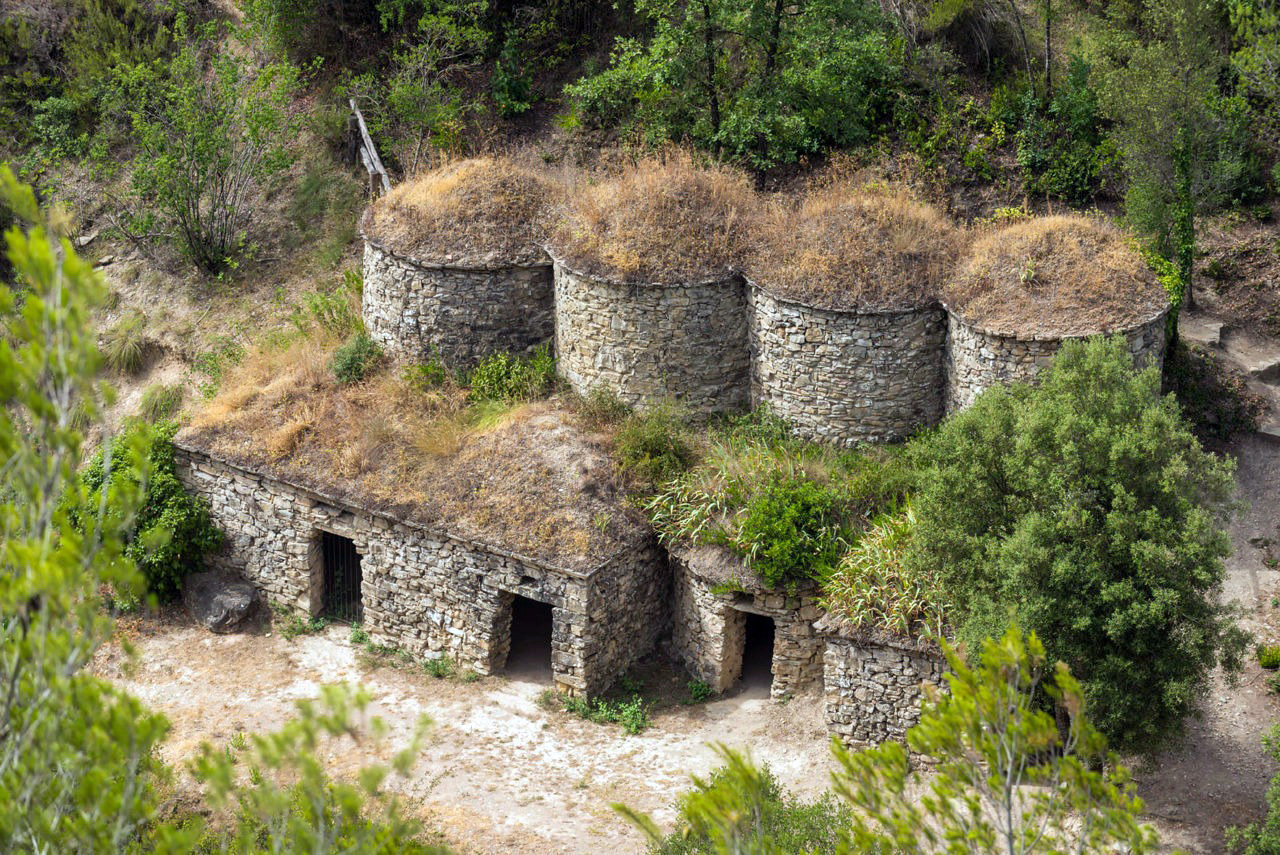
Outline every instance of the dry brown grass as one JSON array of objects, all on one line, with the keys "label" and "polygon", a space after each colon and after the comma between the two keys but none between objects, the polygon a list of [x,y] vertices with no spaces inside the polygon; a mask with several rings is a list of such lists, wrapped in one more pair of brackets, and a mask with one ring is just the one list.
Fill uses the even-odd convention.
[{"label": "dry brown grass", "polygon": [[1153,317],[1169,304],[1166,294],[1127,236],[1109,224],[1079,215],[1041,217],[994,231],[976,239],[947,291],[948,305],[966,320],[997,333],[1080,336],[1126,329]]},{"label": "dry brown grass", "polygon": [[396,186],[390,193],[375,202],[365,214],[362,224],[366,234],[396,253],[428,263],[480,267],[537,262],[546,259],[541,246],[548,216],[561,200],[564,188],[556,177],[533,161],[492,155],[452,163]]},{"label": "dry brown grass", "polygon": [[550,231],[551,250],[571,267],[601,277],[627,282],[669,284],[729,277],[738,262],[749,222],[759,202],[747,175],[722,165],[697,165],[687,153],[672,151],[661,157],[640,161],[601,181],[582,181],[571,189],[564,214]]},{"label": "dry brown grass", "polygon": [[780,199],[769,206],[756,221],[744,271],[756,283],[784,297],[825,308],[847,310],[884,310],[914,308],[937,298],[941,283],[956,261],[960,243],[958,231],[944,215],[931,206],[916,201],[901,188],[860,188],[845,181],[822,186],[798,199]]},{"label": "dry brown grass", "polygon": [[224,459],[298,483],[330,496],[558,564],[585,569],[643,537],[643,530],[613,483],[613,469],[600,438],[585,434],[565,410],[549,400],[512,408],[467,404],[466,390],[451,384],[425,393],[388,368],[358,384],[340,385],[326,368],[336,341],[303,340],[286,349],[252,351],[178,440]]}]

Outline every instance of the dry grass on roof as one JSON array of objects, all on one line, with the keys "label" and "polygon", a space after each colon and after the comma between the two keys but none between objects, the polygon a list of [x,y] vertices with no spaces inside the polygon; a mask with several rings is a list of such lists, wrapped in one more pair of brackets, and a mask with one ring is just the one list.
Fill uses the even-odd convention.
[{"label": "dry grass on roof", "polygon": [[368,208],[362,224],[366,235],[398,254],[431,264],[479,267],[534,263],[545,260],[542,246],[547,218],[560,201],[564,186],[550,171],[533,162],[497,155],[454,162],[398,185]]},{"label": "dry grass on roof", "polygon": [[617,175],[593,181],[583,180],[570,190],[564,214],[551,229],[550,240],[553,252],[574,269],[622,282],[667,284],[704,281],[731,276],[740,256],[748,224],[759,202],[747,175],[723,165],[695,163],[689,155],[672,151],[661,158],[647,159],[623,168]]},{"label": "dry grass on roof", "polygon": [[1130,328],[1152,318],[1168,305],[1167,295],[1126,235],[1109,224],[1081,215],[1041,217],[987,233],[976,240],[947,290],[947,302],[963,319],[993,332],[1014,335],[1081,336]]},{"label": "dry grass on roof", "polygon": [[942,281],[954,265],[960,245],[959,232],[939,210],[915,200],[902,188],[859,187],[847,182],[834,182],[796,199],[777,200],[759,217],[746,259],[745,271],[753,281],[778,295],[822,308],[869,311],[914,308],[936,299]]},{"label": "dry grass on roof", "polygon": [[207,451],[215,457],[300,484],[326,495],[564,567],[587,570],[646,535],[637,513],[624,504],[603,439],[578,427],[576,419],[552,399],[514,407],[467,404],[465,390],[451,385],[423,392],[390,368],[350,387],[338,384],[327,367],[335,340],[302,340],[286,350],[259,350],[248,355],[219,393],[179,436],[179,442]]}]

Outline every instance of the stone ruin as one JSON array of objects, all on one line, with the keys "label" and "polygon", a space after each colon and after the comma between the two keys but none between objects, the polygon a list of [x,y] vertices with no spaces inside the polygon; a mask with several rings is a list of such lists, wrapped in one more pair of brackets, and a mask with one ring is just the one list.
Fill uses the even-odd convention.
[{"label": "stone ruin", "polygon": [[[189,437],[178,436],[182,481],[210,502],[214,520],[229,536],[216,564],[241,573],[274,603],[312,615],[326,614],[336,585],[344,585],[371,639],[427,658],[445,656],[480,675],[503,672],[517,626],[538,611],[555,686],[574,695],[598,695],[663,638],[693,676],[720,693],[740,683],[763,647],[770,697],[822,690],[830,733],[852,743],[901,739],[917,717],[923,684],[941,682],[945,664],[937,650],[914,640],[866,635],[821,612],[815,589],[767,590],[732,554],[710,548],[663,550],[649,533],[584,570],[518,554],[486,539],[403,519],[391,510],[363,506],[346,493],[298,483],[223,457]],[[394,251],[365,233],[363,314],[369,332],[393,357],[410,362],[439,357],[452,366],[468,366],[494,352],[518,352],[551,340],[564,379],[580,394],[602,387],[635,407],[673,398],[695,413],[731,412],[766,404],[803,436],[840,446],[901,439],[964,406],[991,384],[1033,379],[1065,340],[1104,330],[1042,335],[1035,328],[991,330],[959,308],[932,297],[889,308],[815,305],[737,274],[703,281],[635,284],[574,270],[547,251],[541,259],[466,265],[422,260]],[[1162,360],[1167,300],[1138,322],[1105,327],[1128,336],[1136,362]],[[355,582],[338,580],[327,566],[329,545],[339,542],[359,567]],[[942,294],[942,281],[926,290]]]}]

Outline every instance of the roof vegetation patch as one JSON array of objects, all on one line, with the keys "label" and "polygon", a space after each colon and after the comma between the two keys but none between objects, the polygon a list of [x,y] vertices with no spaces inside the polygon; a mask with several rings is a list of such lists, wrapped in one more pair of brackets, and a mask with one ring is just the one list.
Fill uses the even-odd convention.
[{"label": "roof vegetation patch", "polygon": [[614,469],[602,440],[578,427],[576,417],[550,400],[508,403],[478,399],[450,377],[425,379],[385,364],[359,382],[341,385],[327,365],[338,339],[320,336],[297,341],[287,348],[263,348],[249,354],[208,405],[177,438],[180,444],[206,452],[219,459],[294,483],[357,506],[572,569],[587,570],[646,536],[638,514],[627,508],[614,484]]},{"label": "roof vegetation patch", "polygon": [[942,280],[956,262],[961,239],[955,227],[939,210],[915,200],[900,188],[875,190],[837,181],[796,200],[784,199],[773,204],[759,218],[747,256],[746,274],[757,284],[782,297],[826,309],[879,311],[920,307],[935,299]]},{"label": "roof vegetation patch", "polygon": [[564,214],[553,227],[550,240],[553,252],[572,268],[598,277],[630,283],[668,284],[709,281],[733,275],[747,231],[747,224],[759,202],[747,175],[724,165],[696,165],[687,154],[673,151],[661,159],[646,159],[624,168],[620,173],[599,181],[585,181],[570,193]]},{"label": "roof vegetation patch", "polygon": [[948,305],[966,321],[995,333],[1008,335],[1083,336],[1131,328],[1155,317],[1168,306],[1168,297],[1130,239],[1118,229],[1086,216],[1072,215],[1037,218],[986,234],[975,241],[947,291]]},{"label": "roof vegetation patch", "polygon": [[547,218],[562,198],[563,186],[554,175],[536,165],[500,155],[457,161],[402,183],[370,206],[363,219],[364,234],[397,254],[431,264],[473,267],[489,267],[546,261],[542,246]]}]

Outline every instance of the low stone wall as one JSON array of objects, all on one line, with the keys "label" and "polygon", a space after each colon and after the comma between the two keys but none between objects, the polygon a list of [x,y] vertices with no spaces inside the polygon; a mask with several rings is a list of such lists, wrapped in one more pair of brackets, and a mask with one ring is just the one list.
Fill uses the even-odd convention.
[{"label": "low stone wall", "polygon": [[[947,379],[947,412],[953,412],[971,405],[981,392],[995,385],[1032,381],[1051,361],[1065,339],[1060,337],[1024,337],[995,333],[969,323],[955,313],[948,310]],[[1113,331],[1125,335],[1136,365],[1163,364],[1166,340],[1166,309],[1152,319],[1126,330]]]},{"label": "low stone wall", "polygon": [[366,238],[364,252],[362,313],[369,335],[393,357],[420,362],[437,355],[451,368],[467,368],[494,352],[521,352],[552,337],[554,329],[552,270],[550,264],[482,269],[467,269],[421,264],[397,255]]},{"label": "low stone wall", "polygon": [[587,574],[560,569],[486,545],[404,523],[214,459],[196,449],[178,449],[179,476],[188,489],[209,501],[213,520],[227,535],[223,548],[210,563],[245,576],[273,602],[314,615],[320,613],[323,603],[322,531],[350,538],[361,558],[363,625],[376,643],[395,646],[422,657],[451,656],[461,668],[488,675],[504,668],[509,647],[512,597],[517,594],[553,606],[552,667],[559,689],[588,696],[603,692],[639,656],[646,654],[669,621],[669,576],[656,543],[648,539],[605,561]]},{"label": "low stone wall", "polygon": [[775,296],[748,282],[752,355],[752,400],[757,405],[764,404],[792,425],[799,436],[847,447],[860,442],[896,441],[938,421],[943,414],[945,313],[936,305],[896,312],[868,313],[821,309]]},{"label": "low stone wall", "polygon": [[612,392],[629,405],[648,405],[667,398],[680,401],[692,411],[704,413],[743,410],[749,403],[749,358],[745,286],[739,277],[703,283],[667,285],[624,285],[571,270],[557,261],[555,267],[555,340],[559,369],[575,391],[584,394],[598,386]]},{"label": "low stone wall", "polygon": [[781,699],[816,687],[823,676],[822,640],[814,631],[814,622],[821,614],[816,604],[816,593],[811,591],[788,595],[784,592],[734,590],[722,582],[702,576],[698,569],[701,550],[674,554],[671,559],[674,589],[672,649],[693,675],[720,693],[732,688],[741,676],[746,613],[753,613],[773,618],[775,630],[772,669],[771,698]]},{"label": "low stone wall", "polygon": [[828,731],[846,743],[876,745],[888,740],[904,741],[907,730],[918,723],[924,683],[943,686],[946,664],[941,654],[925,645],[916,645],[908,640],[864,637],[837,626],[837,622],[827,616],[818,625],[818,631],[823,633],[825,645],[823,678]]}]

